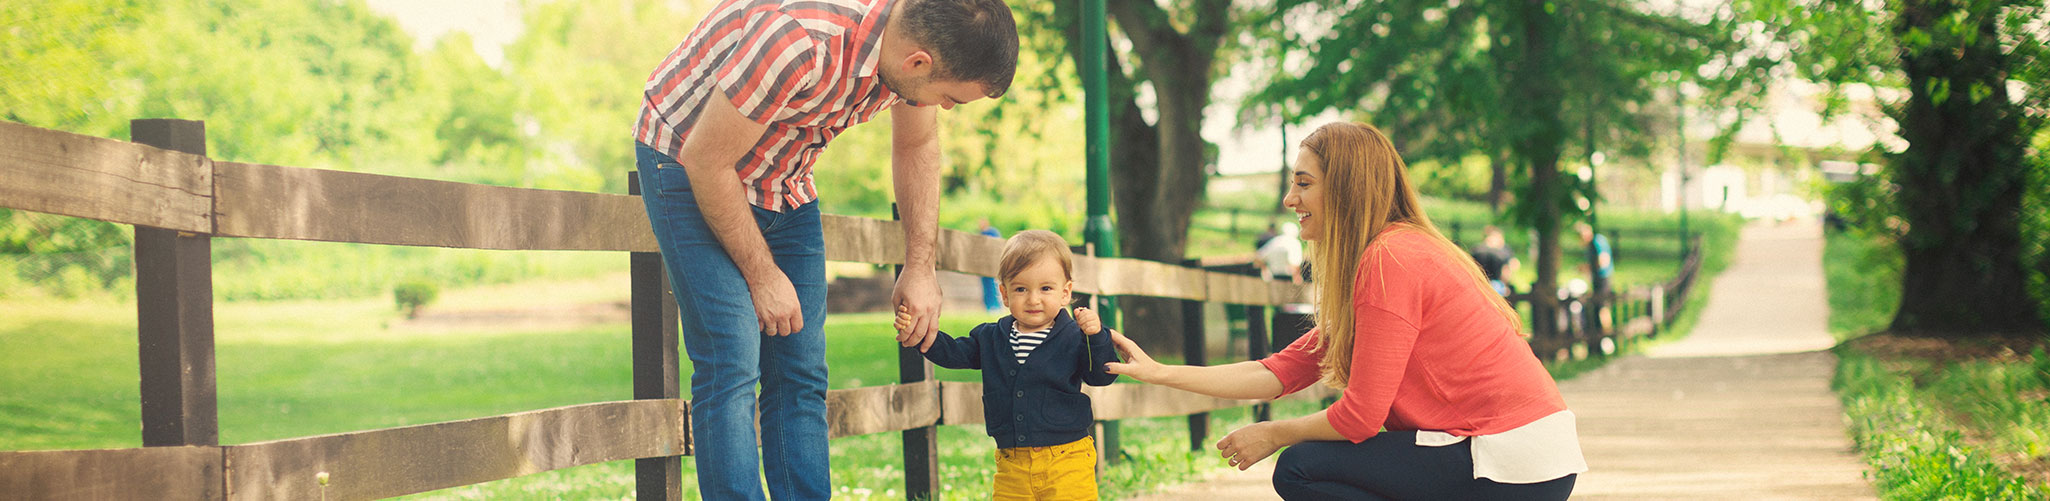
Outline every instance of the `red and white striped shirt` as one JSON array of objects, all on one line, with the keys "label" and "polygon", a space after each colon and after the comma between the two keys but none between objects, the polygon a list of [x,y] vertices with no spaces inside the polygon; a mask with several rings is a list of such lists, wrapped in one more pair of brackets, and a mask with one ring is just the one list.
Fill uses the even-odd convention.
[{"label": "red and white striped shirt", "polygon": [[878,71],[881,40],[893,0],[724,0],[666,57],[645,83],[643,108],[634,130],[637,140],[657,150],[680,159],[682,145],[697,120],[704,101],[716,88],[751,120],[769,125],[765,134],[734,167],[752,205],[779,212],[817,199],[811,167],[827,143],[849,126],[869,120],[902,99],[883,85]]}]

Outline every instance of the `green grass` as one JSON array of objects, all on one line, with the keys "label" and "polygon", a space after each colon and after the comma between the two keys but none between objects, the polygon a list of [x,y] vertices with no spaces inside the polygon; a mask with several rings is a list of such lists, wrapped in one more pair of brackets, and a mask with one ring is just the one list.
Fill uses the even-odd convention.
[{"label": "green grass", "polygon": [[[2025,454],[2039,462],[2044,459],[2045,431],[2050,425],[2050,402],[2020,400],[2015,393],[1999,393],[2020,386],[2032,387],[2038,399],[2042,398],[2050,365],[2038,352],[2036,364],[1968,363],[1942,370],[1911,362],[1908,367],[1897,367],[1854,349],[1839,349],[1840,364],[1834,386],[1842,399],[1854,438],[1872,469],[1875,482],[1883,499],[1979,499],[2034,500],[2050,499],[2050,484],[2032,483],[2006,471],[1994,458],[2001,455]],[[1928,386],[1918,384],[1916,374],[1933,375],[1939,382]]]},{"label": "green grass", "polygon": [[1839,367],[1833,384],[1843,403],[1854,439],[1870,466],[1882,499],[2050,499],[2050,484],[2029,482],[2002,465],[2050,462],[2050,358],[2039,348],[2027,354],[1985,348],[1973,341],[1918,340],[1922,346],[1937,346],[1940,352],[1966,355],[1890,353],[1883,357],[1868,352],[1865,345],[1890,341],[1882,338],[1856,339],[1884,329],[1898,305],[1900,290],[1899,255],[1892,243],[1844,233],[1830,233],[1824,263],[1831,304],[1831,331],[1840,339],[1854,339],[1838,347]]},{"label": "green grass", "polygon": [[1898,247],[1888,242],[1846,232],[1831,232],[1826,235],[1824,259],[1830,311],[1829,330],[1840,341],[1883,330],[1891,320],[1899,305],[1902,262]]}]

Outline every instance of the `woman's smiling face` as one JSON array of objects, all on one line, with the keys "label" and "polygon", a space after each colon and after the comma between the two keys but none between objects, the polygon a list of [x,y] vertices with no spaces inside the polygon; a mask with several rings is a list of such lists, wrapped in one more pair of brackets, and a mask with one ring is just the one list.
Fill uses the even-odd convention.
[{"label": "woman's smiling face", "polygon": [[1292,210],[1297,214],[1301,238],[1307,240],[1316,240],[1321,233],[1321,222],[1316,216],[1323,206],[1322,170],[1321,159],[1311,151],[1305,149],[1300,152],[1296,162],[1290,188],[1283,201],[1284,205]]}]

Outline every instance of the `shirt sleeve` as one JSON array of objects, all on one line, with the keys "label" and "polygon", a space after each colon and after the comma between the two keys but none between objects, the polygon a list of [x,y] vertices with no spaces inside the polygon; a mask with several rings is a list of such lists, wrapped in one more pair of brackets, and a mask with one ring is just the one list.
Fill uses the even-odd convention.
[{"label": "shirt sleeve", "polygon": [[789,106],[793,99],[816,86],[820,79],[820,49],[808,30],[792,17],[775,10],[755,14],[746,24],[744,38],[729,49],[714,73],[718,81],[718,86],[741,113],[757,123],[767,123]]},{"label": "shirt sleeve", "polygon": [[1376,435],[1385,424],[1420,330],[1407,320],[1387,310],[1369,305],[1355,306],[1354,341],[1348,384],[1337,401],[1328,409],[1326,416],[1333,428],[1356,444]]},{"label": "shirt sleeve", "polygon": [[1319,332],[1314,329],[1299,338],[1284,350],[1262,359],[1260,363],[1277,377],[1283,385],[1283,389],[1276,398],[1294,393],[1308,387],[1321,379],[1321,355],[1313,351],[1319,344]]}]

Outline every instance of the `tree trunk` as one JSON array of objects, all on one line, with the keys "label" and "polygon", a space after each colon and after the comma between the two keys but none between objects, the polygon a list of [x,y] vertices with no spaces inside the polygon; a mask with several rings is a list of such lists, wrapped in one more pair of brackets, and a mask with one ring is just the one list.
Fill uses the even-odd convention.
[{"label": "tree trunk", "polygon": [[1903,37],[1912,30],[1933,35],[1929,47],[1903,49],[1901,60],[1912,93],[1897,117],[1909,148],[1894,159],[1893,180],[1899,188],[1899,207],[1910,228],[1900,242],[1905,260],[1901,304],[1889,330],[1897,333],[1962,338],[2044,331],[2034,301],[2027,295],[2025,267],[2021,262],[2020,215],[2028,136],[2022,125],[2023,111],[2009,100],[2007,73],[2010,63],[1999,45],[1999,6],[1987,6],[1966,15],[1977,36],[1968,41],[1951,34],[1941,21],[1959,13],[1949,1],[1909,1],[1897,18],[1893,31]]},{"label": "tree trunk", "polygon": [[[1515,41],[1514,45],[1497,49],[1497,57],[1507,59],[1510,92],[1508,102],[1509,123],[1529,124],[1513,132],[1513,155],[1518,163],[1529,169],[1530,193],[1520,201],[1525,222],[1537,231],[1537,280],[1531,291],[1534,309],[1556,312],[1558,287],[1560,200],[1564,194],[1559,182],[1558,162],[1565,139],[1565,123],[1560,114],[1564,95],[1557,46],[1560,28],[1556,12],[1548,12],[1546,0],[1525,0],[1514,7],[1498,38]],[[1533,325],[1533,331],[1541,335],[1551,333],[1555,326],[1549,321]]]},{"label": "tree trunk", "polygon": [[1489,152],[1490,168],[1491,173],[1489,190],[1487,196],[1491,214],[1499,217],[1508,201],[1508,189],[1511,161],[1505,151]]}]

